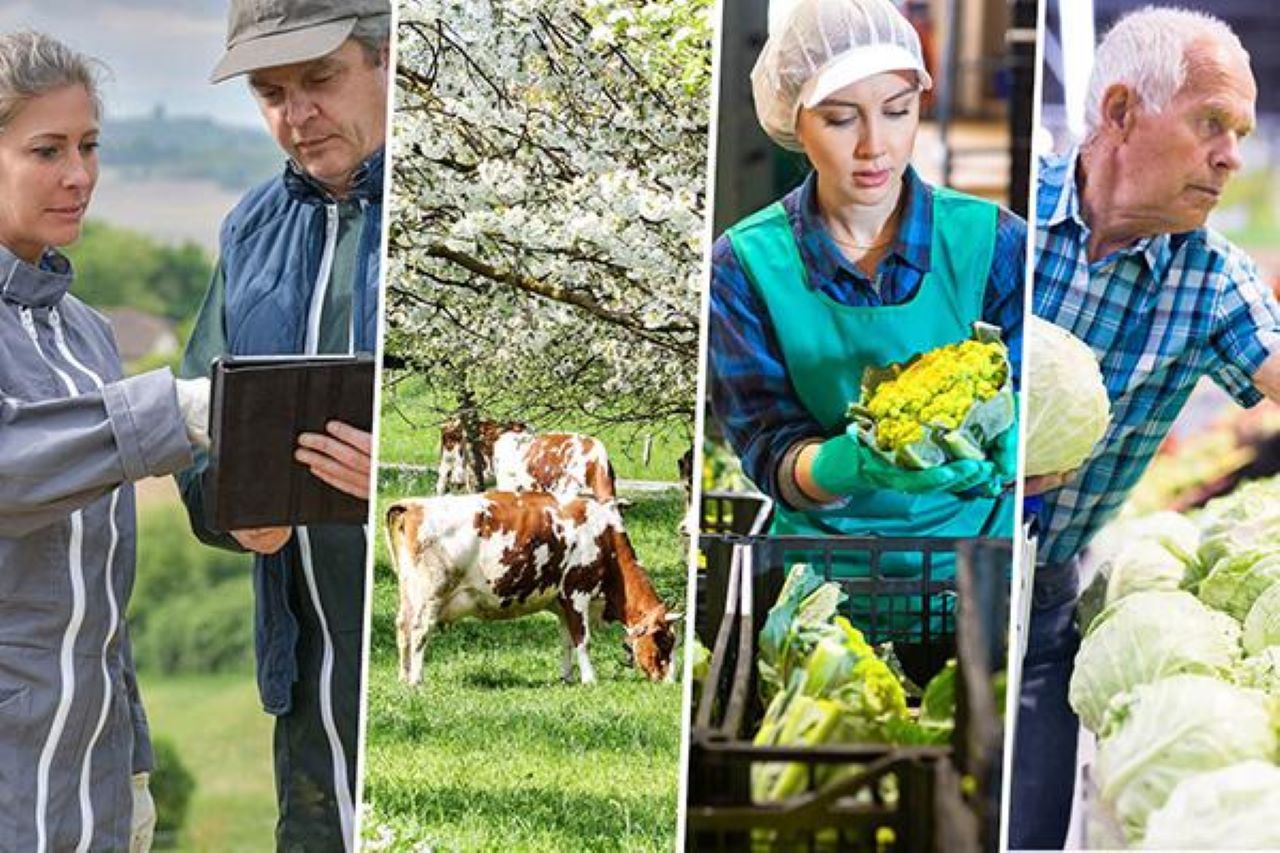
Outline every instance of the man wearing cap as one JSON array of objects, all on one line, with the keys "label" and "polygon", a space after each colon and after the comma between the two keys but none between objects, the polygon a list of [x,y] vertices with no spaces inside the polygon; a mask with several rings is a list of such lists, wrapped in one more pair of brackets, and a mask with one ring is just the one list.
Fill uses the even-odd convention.
[{"label": "man wearing cap", "polygon": [[1120,19],[1098,45],[1086,97],[1086,137],[1077,149],[1042,161],[1038,177],[1034,312],[1084,340],[1098,357],[1112,406],[1112,421],[1103,440],[1075,475],[1043,495],[1040,539],[1015,741],[1009,839],[1010,849],[1058,849],[1067,836],[1076,771],[1078,721],[1067,698],[1080,636],[1074,617],[1081,568],[1094,535],[1117,515],[1200,378],[1208,375],[1243,406],[1280,397],[1280,310],[1250,257],[1204,224],[1230,178],[1242,167],[1241,141],[1253,128],[1256,92],[1247,52],[1230,28],[1212,16],[1181,9],[1148,7]]},{"label": "man wearing cap", "polygon": [[[243,74],[273,136],[289,159],[281,175],[250,191],[222,223],[219,263],[184,356],[182,375],[203,377],[216,356],[369,352],[375,350],[389,62],[390,6],[387,0],[231,0],[225,54],[212,73],[213,83]],[[361,525],[313,525],[216,533],[206,528],[201,475],[208,459],[198,454],[196,464],[179,478],[194,530],[205,543],[255,553],[255,640],[259,689],[265,710],[277,717],[274,746],[279,816],[276,832],[278,850],[352,850],[367,542]],[[295,458],[336,488],[367,499],[370,489],[370,434],[333,421],[324,435],[301,435]]]}]

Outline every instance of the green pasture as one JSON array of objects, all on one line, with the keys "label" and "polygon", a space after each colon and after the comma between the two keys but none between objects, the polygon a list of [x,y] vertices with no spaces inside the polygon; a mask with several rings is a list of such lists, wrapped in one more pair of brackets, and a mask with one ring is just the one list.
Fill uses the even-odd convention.
[{"label": "green pasture", "polygon": [[157,838],[157,849],[236,852],[273,851],[276,813],[271,751],[271,718],[261,710],[253,673],[249,672],[159,677],[140,674],[140,685],[153,736],[170,740],[196,783],[185,822],[173,848],[162,848]]},{"label": "green pasture", "polygon": [[[194,786],[182,826],[174,837],[157,836],[156,849],[195,851],[273,851],[276,813],[271,744],[272,718],[261,710],[253,667],[252,646],[253,605],[250,560],[245,556],[210,548],[195,540],[171,481],[146,481],[139,491],[138,569],[129,612],[130,630],[140,689],[154,740],[170,742],[178,763],[191,775]],[[153,776],[153,790],[163,781]]]},{"label": "green pasture", "polygon": [[[625,663],[620,625],[594,628],[590,652],[600,683],[587,687],[561,683],[558,621],[549,613],[497,624],[468,620],[438,629],[427,645],[423,683],[414,689],[398,682],[395,630],[398,585],[387,560],[385,538],[379,530],[374,536],[376,561],[369,674],[363,836],[366,850],[504,850],[521,851],[670,850],[676,825],[681,709],[681,684],[651,684]],[[676,531],[682,514],[682,494],[678,491],[626,496],[635,502],[626,511],[627,530],[660,595],[672,606],[684,611],[686,548]],[[427,492],[428,478],[383,477],[381,505],[401,495]]]},{"label": "green pasture", "polygon": [[[379,437],[379,460],[383,463],[396,463],[435,466],[439,459],[439,425],[451,407],[441,403],[439,397],[417,376],[406,376],[391,383],[384,374]],[[648,466],[644,464],[645,431],[634,426],[615,426],[607,428],[584,430],[569,422],[557,423],[536,422],[531,425],[538,431],[584,431],[604,441],[618,478],[672,481],[678,480],[677,460],[691,444],[692,423],[686,431],[676,426],[653,430],[653,439]]]}]

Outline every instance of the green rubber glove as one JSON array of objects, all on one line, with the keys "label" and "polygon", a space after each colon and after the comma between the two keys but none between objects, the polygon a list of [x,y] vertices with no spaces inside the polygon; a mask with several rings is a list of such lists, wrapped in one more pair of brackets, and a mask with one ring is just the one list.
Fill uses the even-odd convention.
[{"label": "green rubber glove", "polygon": [[906,470],[889,463],[858,440],[852,425],[849,431],[827,440],[821,444],[813,461],[810,474],[816,485],[828,493],[842,495],[875,489],[885,489],[911,493],[962,492],[995,478],[995,466],[988,461],[960,460],[921,470]]}]

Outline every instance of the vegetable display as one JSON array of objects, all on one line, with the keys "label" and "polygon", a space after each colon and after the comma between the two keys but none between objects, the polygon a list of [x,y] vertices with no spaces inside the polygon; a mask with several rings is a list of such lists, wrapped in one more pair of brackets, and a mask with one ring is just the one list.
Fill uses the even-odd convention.
[{"label": "vegetable display", "polygon": [[[1205,428],[1188,436],[1177,436],[1166,439],[1128,498],[1128,504],[1140,513],[1162,509],[1182,510],[1200,505],[1211,498],[1231,491],[1248,469],[1265,467],[1266,456],[1280,448],[1280,405],[1268,401],[1248,409],[1230,408],[1220,414]],[[1190,405],[1195,405],[1194,394]]]},{"label": "vegetable display", "polygon": [[1027,371],[1027,384],[1024,389],[1027,424],[1025,435],[1026,476],[1034,476],[1070,472],[1081,466],[1105,434],[1111,419],[1110,403],[1096,356],[1086,344],[1065,330],[1030,314],[1024,326],[1024,348],[1034,362]]},{"label": "vegetable display", "polygon": [[1000,328],[976,322],[972,339],[924,352],[903,363],[864,370],[859,401],[849,406],[848,417],[855,424],[861,441],[891,463],[907,469],[924,469],[957,459],[984,459],[997,437],[1014,425],[1015,416],[1008,351],[1000,337]]},{"label": "vegetable display", "polygon": [[[1099,534],[1091,548],[1099,562],[1099,575],[1081,599],[1085,630],[1068,695],[1083,724],[1099,736],[1095,773],[1100,792],[1088,825],[1119,824],[1126,844],[1155,848],[1234,849],[1276,839],[1276,784],[1280,774],[1280,548],[1280,476],[1245,484],[1234,492],[1210,502],[1196,515],[1165,513],[1121,520]],[[1120,839],[1094,839],[1109,846]]]}]

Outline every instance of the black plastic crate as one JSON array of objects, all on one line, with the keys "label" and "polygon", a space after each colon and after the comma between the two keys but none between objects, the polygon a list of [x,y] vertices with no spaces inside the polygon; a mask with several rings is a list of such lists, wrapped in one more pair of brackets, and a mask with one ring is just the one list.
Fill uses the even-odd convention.
[{"label": "black plastic crate", "polygon": [[733,533],[745,535],[763,532],[772,511],[772,500],[763,494],[720,491],[702,492],[699,516],[700,520],[700,530],[701,534]]},{"label": "black plastic crate", "polygon": [[[699,515],[703,544],[701,548],[702,566],[696,577],[696,591],[694,621],[695,632],[707,645],[718,626],[727,590],[726,584],[733,552],[730,538],[715,538],[708,541],[708,534],[727,534],[750,535],[766,531],[772,512],[772,500],[763,494],[716,491],[702,492]],[[711,613],[707,609],[707,602],[717,602]]]},{"label": "black plastic crate", "polygon": [[[991,672],[1004,667],[1011,543],[1003,540],[758,537],[702,537],[703,546],[717,539],[731,550],[724,598],[708,604],[710,613],[719,617],[706,689],[696,710],[691,737],[687,846],[693,850],[845,850],[900,851],[997,849],[1002,727],[991,689]],[[864,578],[836,578],[850,595],[918,595],[919,617],[929,629],[927,646],[937,646],[941,664],[959,648],[956,733],[952,747],[831,746],[807,748],[754,747],[750,742],[764,710],[757,697],[756,638],[789,568],[788,557],[801,552],[829,580],[840,555],[851,552],[867,555],[874,574]],[[805,763],[810,790],[782,803],[753,804],[750,792],[751,765],[781,758]],[[927,569],[914,579],[884,578],[875,573],[879,553],[904,550],[955,556],[955,579],[932,578],[935,555],[922,560]],[[821,768],[862,764],[863,771],[823,790],[813,790],[812,780]],[[900,625],[858,624],[871,643],[892,640]],[[952,646],[948,633],[932,629],[941,617],[958,635]],[[961,774],[973,776],[973,783],[961,785]],[[890,786],[897,791],[896,799],[885,796]],[[877,618],[893,611],[872,609]]]}]

